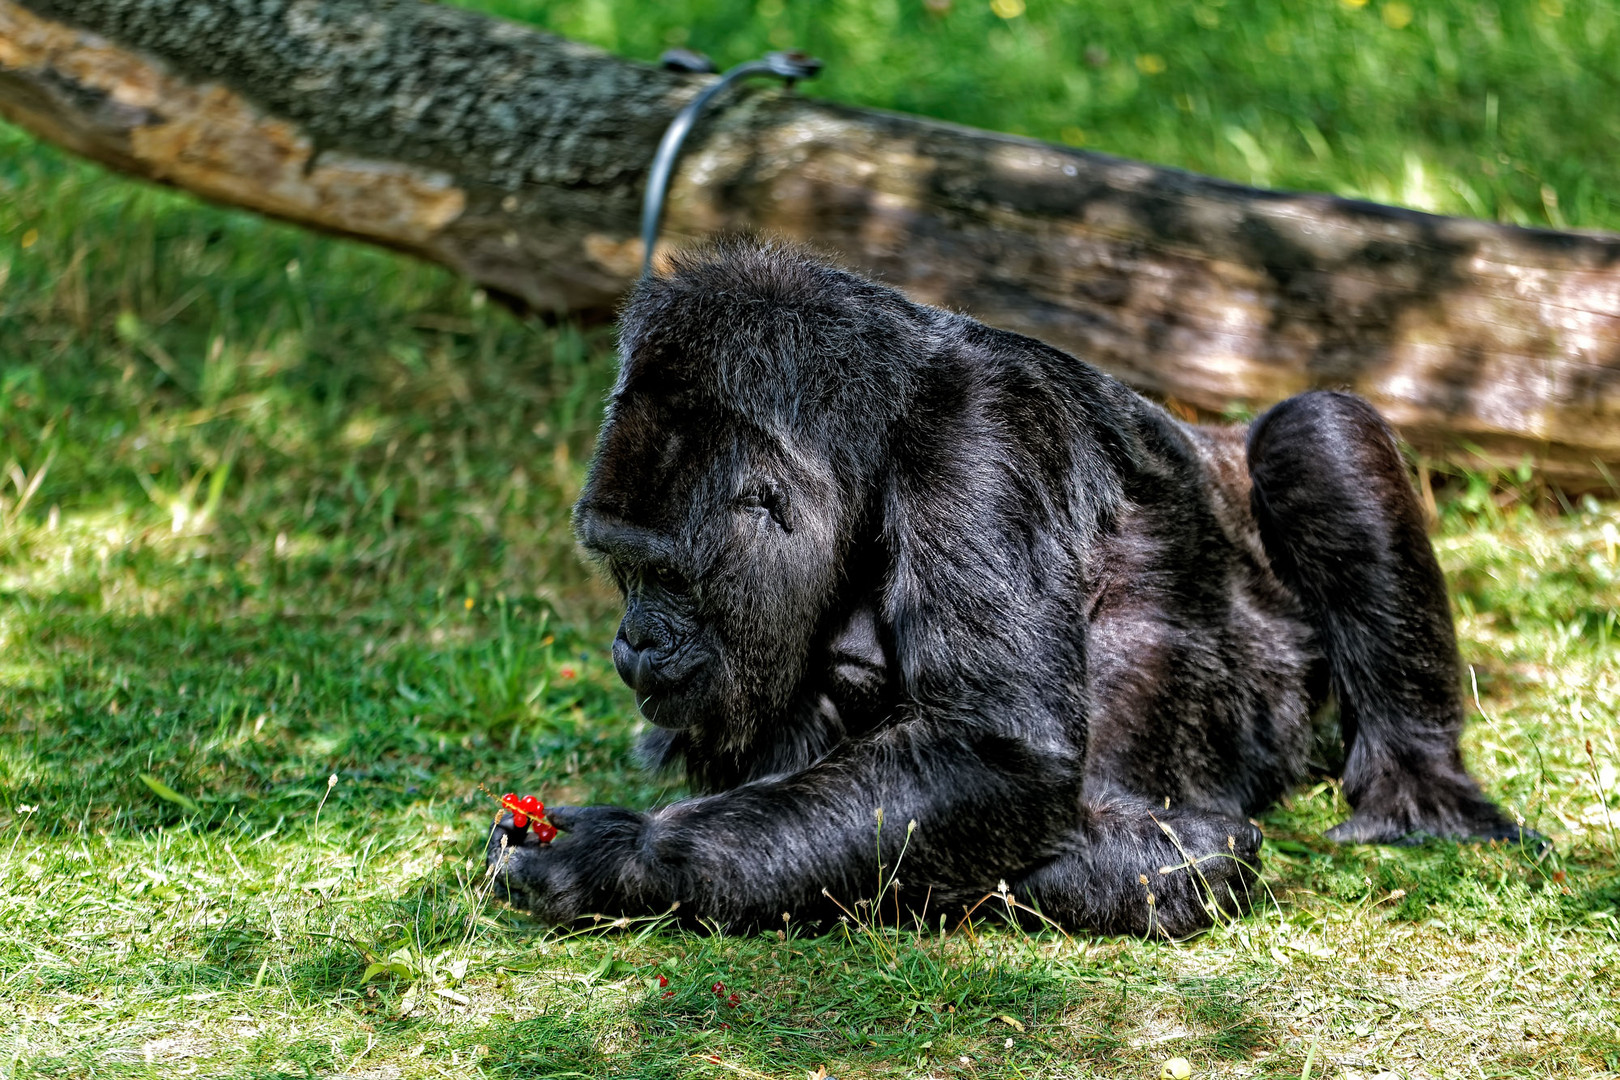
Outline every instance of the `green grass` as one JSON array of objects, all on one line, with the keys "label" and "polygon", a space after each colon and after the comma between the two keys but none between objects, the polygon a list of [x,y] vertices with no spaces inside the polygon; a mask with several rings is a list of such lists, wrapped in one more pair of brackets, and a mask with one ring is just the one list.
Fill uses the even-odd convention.
[{"label": "green grass", "polygon": [[[902,937],[852,924],[828,936],[694,937],[651,925],[565,937],[483,901],[480,848],[492,806],[477,786],[649,806],[681,790],[632,766],[632,703],[611,672],[612,599],[576,556],[566,523],[611,373],[606,334],[516,322],[444,272],[120,181],[0,130],[0,1077],[806,1076],[1153,1077],[1166,1057],[1188,1057],[1198,1075],[1311,1077],[1612,1075],[1620,1071],[1620,724],[1620,506],[1586,500],[1555,516],[1531,507],[1533,486],[1468,475],[1442,485],[1440,547],[1480,699],[1465,749],[1492,793],[1559,844],[1539,866],[1510,851],[1474,848],[1334,849],[1319,834],[1345,813],[1334,784],[1303,788],[1266,818],[1269,901],[1251,918],[1186,945],[978,931]],[[1034,3],[1013,21],[960,2],[943,17],[912,6],[734,7],[632,9],[603,1],[522,9],[611,46],[650,57],[679,25],[727,62],[749,56],[787,25],[832,62],[823,92],[1056,138],[1072,122],[1101,148],[1276,183],[1407,198],[1397,183],[1411,153],[1448,210],[1446,177],[1466,175],[1488,214],[1542,221],[1541,183],[1555,184],[1567,221],[1611,227],[1614,47],[1607,6],[1425,4],[1403,31],[1385,25],[1377,4],[1074,7]],[[1252,175],[1227,128],[1241,117],[1272,169]],[[1425,90],[1443,38],[1456,61],[1455,87]],[[1477,125],[1480,87],[1499,96],[1492,144]],[[1477,172],[1499,149],[1525,166]],[[1143,76],[1131,58],[1152,52],[1166,70]],[[1310,116],[1331,154],[1295,131]]]}]

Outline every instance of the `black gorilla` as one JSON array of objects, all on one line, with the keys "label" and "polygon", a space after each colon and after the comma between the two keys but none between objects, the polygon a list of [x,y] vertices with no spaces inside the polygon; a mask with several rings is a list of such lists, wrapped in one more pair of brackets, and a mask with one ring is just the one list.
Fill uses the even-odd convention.
[{"label": "black gorilla", "polygon": [[575,523],[627,600],[613,659],[655,729],[648,746],[658,761],[682,764],[699,795],[648,813],[607,806],[553,810],[563,837],[547,847],[500,824],[488,849],[508,898],[548,920],[665,911],[738,929],[827,913],[878,891],[880,858],[900,880],[901,906],[930,921],[1007,883],[1014,895],[1071,929],[1183,935],[1247,904],[1262,836],[1247,820],[1305,775],[1319,708],[1336,698],[1345,748],[1342,783],[1354,815],[1329,833],[1336,841],[1389,843],[1423,835],[1517,839],[1519,832],[1481,792],[1460,761],[1459,661],[1443,582],[1391,432],[1363,400],[1340,393],[1307,393],[1275,407],[1245,429],[1185,425],[1106,375],[1040,342],[923,305],[787,247],[734,240],[687,257],[639,287],[622,315],[622,367]]}]

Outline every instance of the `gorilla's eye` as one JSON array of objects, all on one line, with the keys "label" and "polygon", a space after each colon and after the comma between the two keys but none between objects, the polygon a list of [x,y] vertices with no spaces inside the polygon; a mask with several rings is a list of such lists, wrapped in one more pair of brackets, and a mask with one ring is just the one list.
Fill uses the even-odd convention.
[{"label": "gorilla's eye", "polygon": [[739,506],[746,509],[762,509],[765,505],[764,495],[755,493],[743,495],[738,501]]},{"label": "gorilla's eye", "polygon": [[680,593],[686,591],[686,582],[684,577],[678,572],[666,566],[659,566],[651,569],[650,576],[657,586],[667,592],[674,593]]}]

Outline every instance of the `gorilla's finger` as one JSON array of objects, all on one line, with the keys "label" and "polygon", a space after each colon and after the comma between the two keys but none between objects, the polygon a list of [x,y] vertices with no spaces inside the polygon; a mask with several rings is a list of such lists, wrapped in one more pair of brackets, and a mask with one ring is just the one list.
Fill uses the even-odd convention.
[{"label": "gorilla's finger", "polygon": [[494,863],[507,857],[508,853],[521,846],[522,841],[510,824],[510,815],[493,824],[490,828],[486,844],[486,862]]},{"label": "gorilla's finger", "polygon": [[517,828],[514,821],[514,815],[509,812],[502,814],[494,826],[491,835],[491,843],[498,845],[500,836],[506,836],[509,846],[518,846],[525,842],[529,834],[527,826],[522,829]]},{"label": "gorilla's finger", "polygon": [[571,806],[549,806],[547,810],[547,818],[553,826],[562,831],[567,831],[577,828],[585,811],[590,808]]}]

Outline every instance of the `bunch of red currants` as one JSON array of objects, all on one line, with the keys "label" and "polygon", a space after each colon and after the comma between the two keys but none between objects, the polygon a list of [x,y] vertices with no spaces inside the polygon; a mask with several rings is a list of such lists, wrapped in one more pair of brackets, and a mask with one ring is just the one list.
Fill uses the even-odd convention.
[{"label": "bunch of red currants", "polygon": [[532,818],[535,837],[542,843],[548,843],[556,837],[558,830],[548,822],[544,820],[545,810],[544,804],[534,795],[527,795],[520,798],[511,792],[501,796],[499,801],[502,807],[512,812],[513,818],[512,825],[520,834],[529,828]]}]

